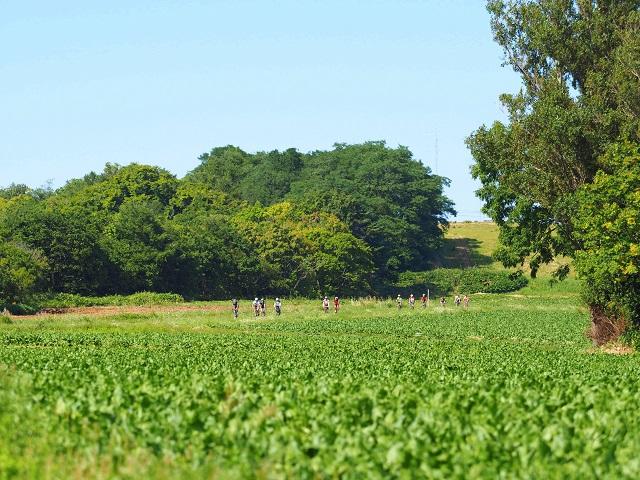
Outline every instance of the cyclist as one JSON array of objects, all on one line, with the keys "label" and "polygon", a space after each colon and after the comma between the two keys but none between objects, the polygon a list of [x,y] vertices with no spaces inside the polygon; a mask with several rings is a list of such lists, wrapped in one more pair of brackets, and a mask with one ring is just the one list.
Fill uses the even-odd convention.
[{"label": "cyclist", "polygon": [[456,295],[454,301],[454,302],[456,306],[460,306],[461,302],[461,297],[458,295]]},{"label": "cyclist", "polygon": [[259,300],[257,296],[252,303],[254,311],[254,316],[257,317],[259,316]]},{"label": "cyclist", "polygon": [[325,296],[322,302],[323,310],[325,314],[328,313],[329,307],[329,301],[327,296]]},{"label": "cyclist", "polygon": [[421,303],[423,308],[426,308],[427,304],[428,298],[426,294],[423,294],[421,297]]},{"label": "cyclist", "polygon": [[279,298],[276,298],[274,304],[275,312],[278,317],[281,313],[281,302]]},{"label": "cyclist", "polygon": [[402,298],[400,294],[399,293],[396,300],[397,306],[397,308],[400,309],[402,308]]},{"label": "cyclist", "polygon": [[239,303],[237,299],[235,297],[232,301],[232,305],[234,318],[238,319],[239,307]]},{"label": "cyclist", "polygon": [[334,299],[333,304],[334,302],[334,309],[336,314],[338,313],[340,306],[340,302],[339,297],[335,296]]},{"label": "cyclist", "polygon": [[409,305],[411,309],[413,309],[415,304],[415,298],[413,294],[410,294],[409,299]]},{"label": "cyclist", "polygon": [[262,316],[266,316],[266,308],[265,299],[263,298],[261,298],[259,302],[260,310]]}]

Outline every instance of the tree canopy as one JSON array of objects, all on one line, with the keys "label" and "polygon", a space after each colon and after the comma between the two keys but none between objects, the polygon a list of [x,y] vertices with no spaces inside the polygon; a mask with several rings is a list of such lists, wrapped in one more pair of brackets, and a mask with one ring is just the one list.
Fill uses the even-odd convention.
[{"label": "tree canopy", "polygon": [[2,285],[5,301],[14,301],[17,295],[38,288],[55,292],[91,294],[130,293],[142,290],[179,293],[189,298],[217,298],[257,294],[302,295],[354,295],[372,293],[383,281],[392,281],[401,270],[427,265],[434,249],[440,244],[449,214],[453,213],[451,201],[442,194],[448,180],[434,175],[404,147],[390,148],[381,141],[356,145],[336,145],[334,149],[303,154],[295,149],[250,154],[234,146],[216,148],[200,157],[200,164],[182,179],[159,167],[135,164],[125,166],[106,164],[104,171],[71,180],[55,191],[16,185],[0,190],[0,236],[7,261],[16,265],[13,276]]}]

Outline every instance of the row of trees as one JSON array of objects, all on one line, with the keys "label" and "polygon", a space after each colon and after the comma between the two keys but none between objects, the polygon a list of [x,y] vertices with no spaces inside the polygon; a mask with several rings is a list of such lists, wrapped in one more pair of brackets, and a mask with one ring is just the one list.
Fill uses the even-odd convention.
[{"label": "row of trees", "polygon": [[332,150],[303,154],[295,150],[250,154],[232,146],[217,148],[200,157],[200,165],[181,180],[159,167],[133,164],[125,167],[108,164],[101,174],[91,173],[54,191],[14,185],[0,191],[0,290],[3,302],[16,301],[32,290],[98,295],[142,291],[171,291],[193,298],[218,298],[240,295],[268,294],[315,295],[335,291],[345,295],[369,293],[410,266],[425,267],[442,238],[447,215],[453,213],[451,202],[442,193],[447,180],[434,175],[405,148],[388,148],[382,141],[356,145],[337,145]]},{"label": "row of trees", "polygon": [[[468,144],[475,160],[473,175],[483,183],[478,195],[485,203],[484,211],[499,224],[501,246],[495,254],[507,267],[528,262],[534,275],[540,265],[561,256],[573,257],[578,273],[584,280],[586,298],[592,309],[594,321],[628,320],[640,324],[640,188],[640,0],[490,0],[488,4],[495,39],[504,50],[505,60],[522,77],[522,89],[516,94],[504,94],[501,99],[509,115],[509,122],[496,122],[490,127],[481,127],[469,137]],[[564,265],[555,273],[559,277],[566,275],[568,268]]]}]

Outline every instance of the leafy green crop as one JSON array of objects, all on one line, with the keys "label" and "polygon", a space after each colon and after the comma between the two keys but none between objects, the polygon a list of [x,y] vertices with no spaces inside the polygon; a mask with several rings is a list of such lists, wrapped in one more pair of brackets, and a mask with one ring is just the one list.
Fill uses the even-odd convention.
[{"label": "leafy green crop", "polygon": [[186,312],[130,317],[71,317],[20,320],[0,328],[0,418],[0,477],[92,476],[151,477],[364,478],[414,477],[443,478],[550,478],[637,477],[640,472],[636,446],[640,440],[640,419],[630,414],[640,397],[639,358],[590,354],[583,333],[587,318],[573,295],[555,298],[504,296],[474,296],[469,309],[450,306],[398,311],[391,302],[345,301],[339,314],[324,315],[317,304],[285,302],[283,317],[253,320],[243,301],[240,321],[234,321],[229,307],[215,313]]}]

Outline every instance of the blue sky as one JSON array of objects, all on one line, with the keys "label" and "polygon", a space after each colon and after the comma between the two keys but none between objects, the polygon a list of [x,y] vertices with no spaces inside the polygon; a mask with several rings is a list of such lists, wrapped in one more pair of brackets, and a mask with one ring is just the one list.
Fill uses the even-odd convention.
[{"label": "blue sky", "polygon": [[367,0],[157,1],[136,0],[107,2],[0,0],[0,186],[15,182],[38,186],[50,180],[57,187],[92,170],[101,171],[106,162],[155,164],[181,176],[198,164],[197,156],[215,146],[234,144],[248,151],[295,148],[305,151],[330,148],[334,142],[354,143],[369,140],[386,140],[390,146],[404,145],[435,171],[435,135],[438,139],[438,173],[452,179],[448,193],[460,211],[459,220],[480,218],[480,202],[473,193],[477,186],[468,174],[471,157],[464,144],[465,137],[481,124],[505,118],[497,95],[518,89],[518,77],[507,67],[501,67],[502,53],[493,42],[483,0]]}]

